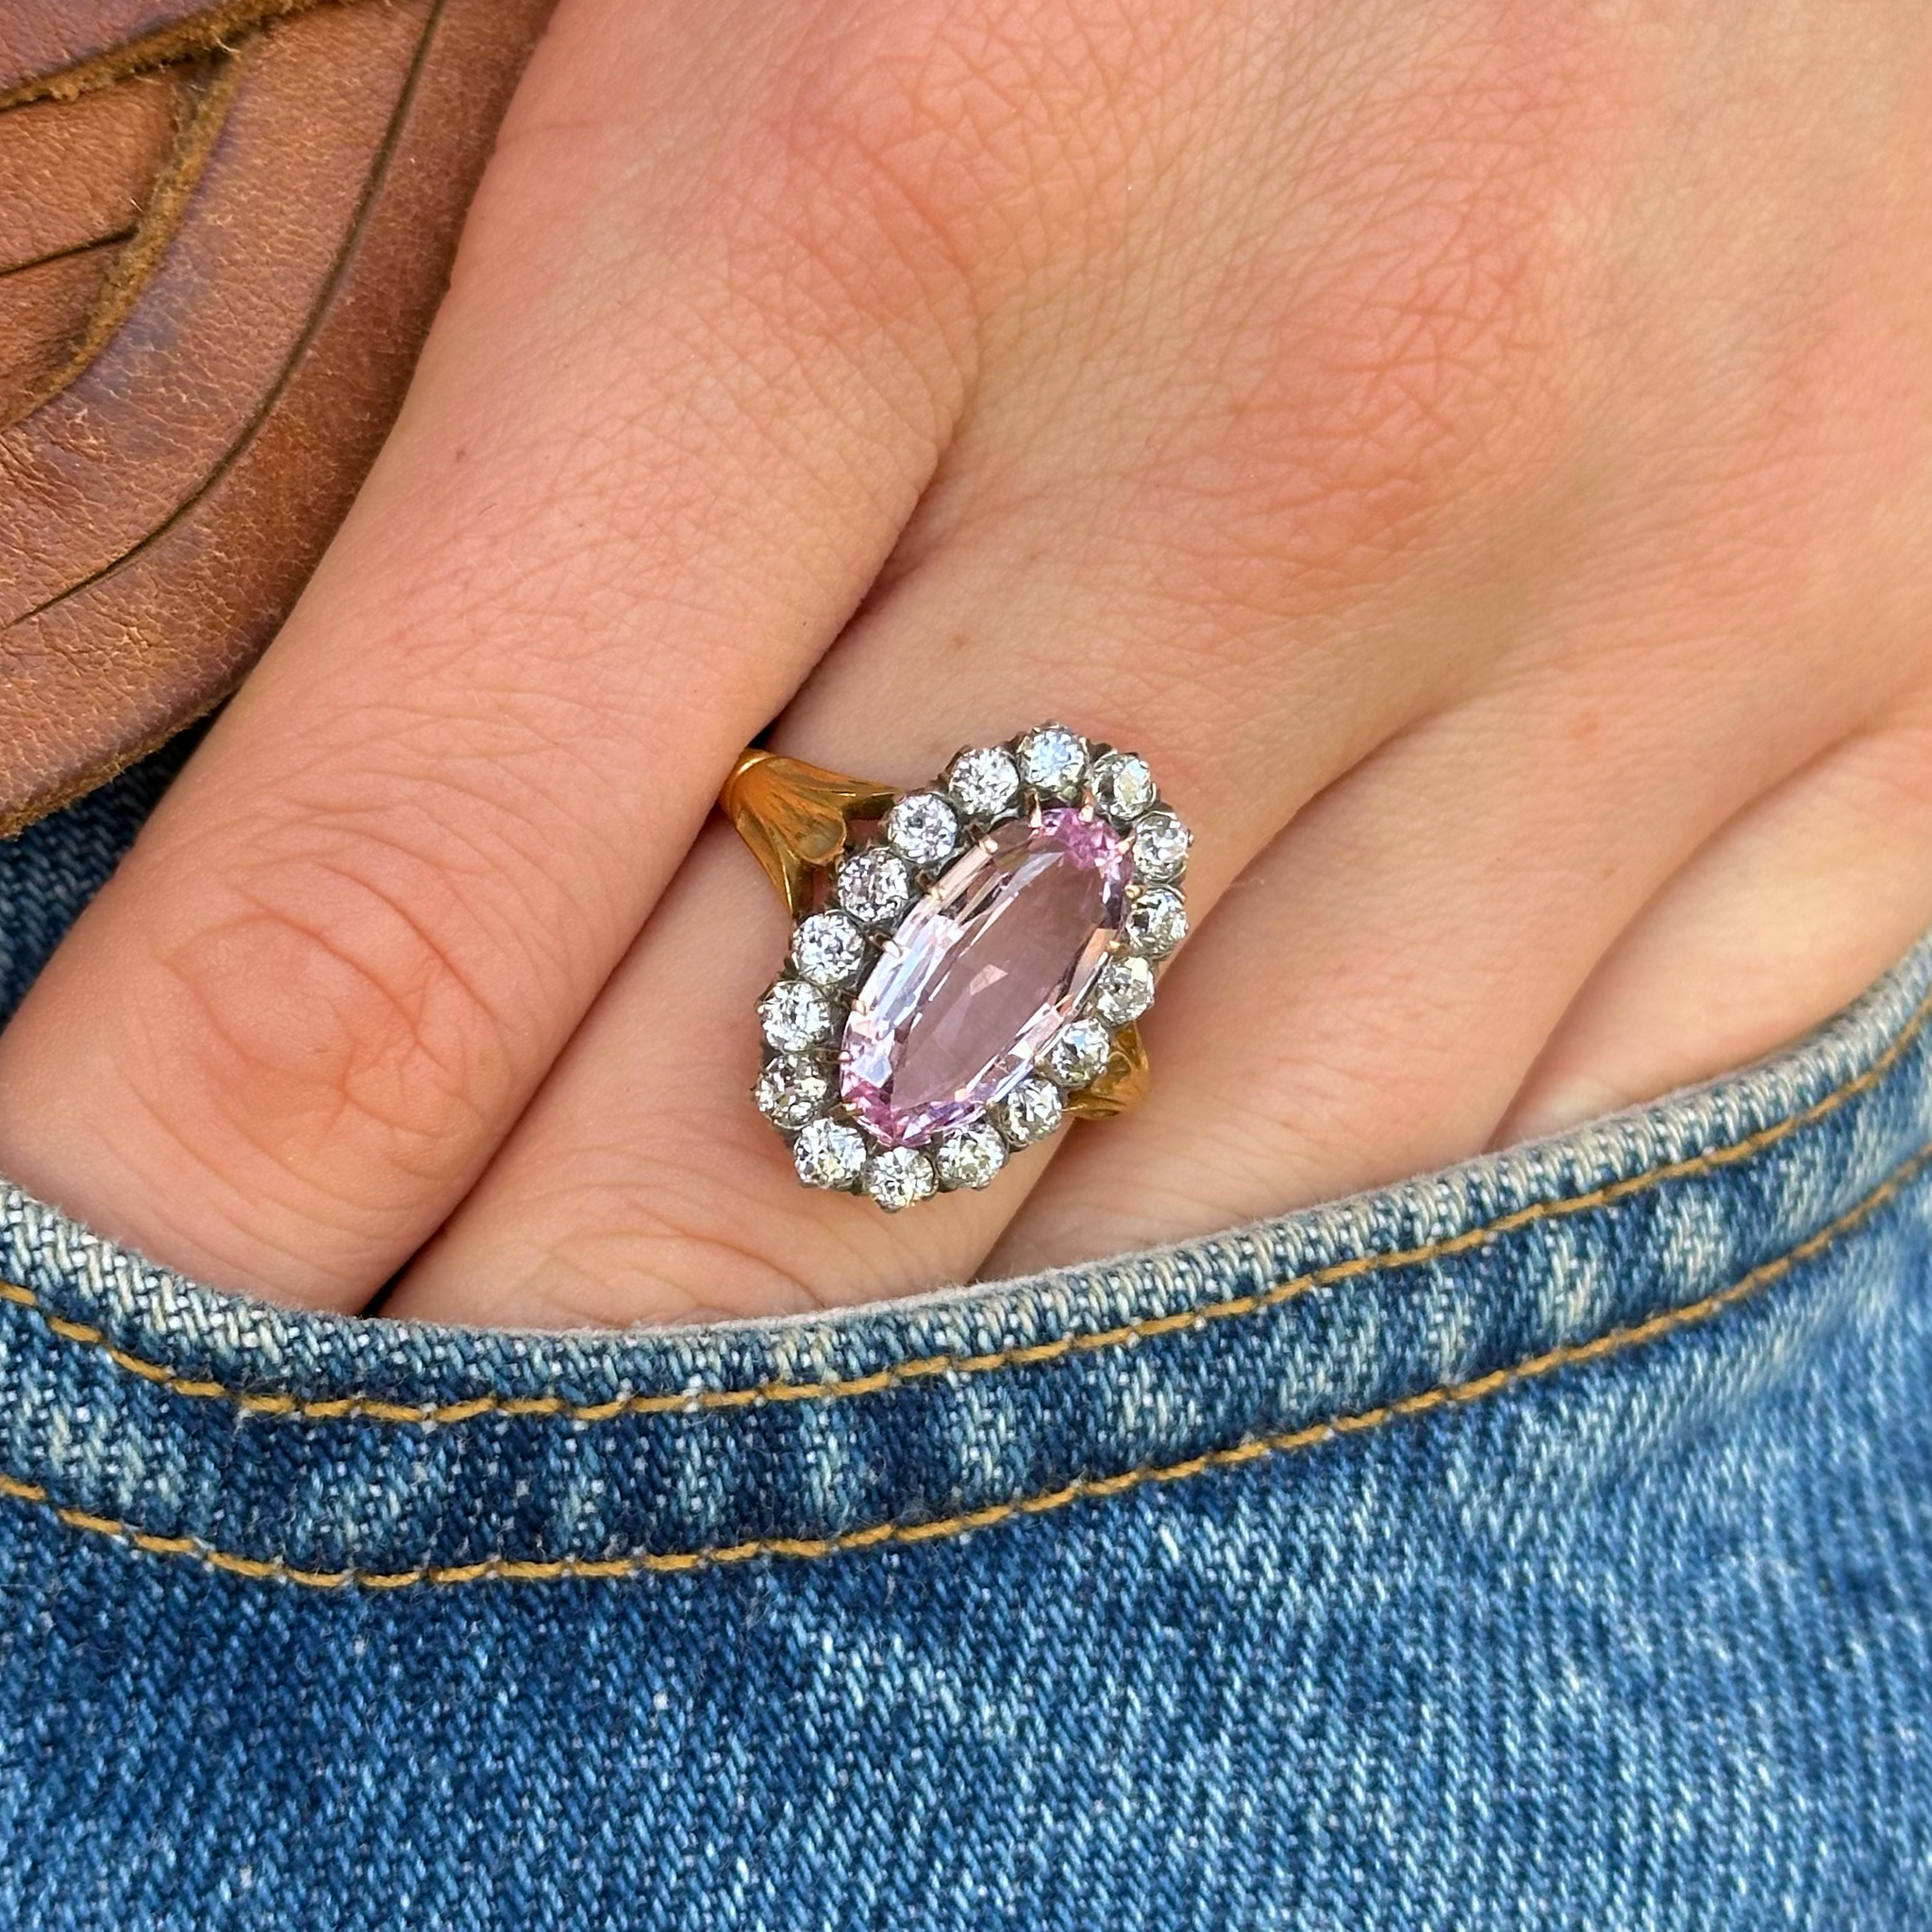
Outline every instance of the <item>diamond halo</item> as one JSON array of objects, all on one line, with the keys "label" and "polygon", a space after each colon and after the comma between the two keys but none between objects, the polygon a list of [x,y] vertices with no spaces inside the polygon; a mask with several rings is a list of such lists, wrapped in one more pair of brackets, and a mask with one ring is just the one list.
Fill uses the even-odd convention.
[{"label": "diamond halo", "polygon": [[[859,821],[843,854],[815,870],[813,891],[794,920],[786,965],[758,1006],[763,1056],[754,1099],[786,1141],[804,1185],[865,1196],[893,1213],[942,1193],[987,1187],[1020,1151],[1051,1140],[1068,1117],[1109,1108],[1081,1104],[1121,1064],[1116,1048],[1153,1002],[1158,974],[1189,931],[1183,890],[1191,836],[1141,758],[1048,722],[1001,743],[965,747],[928,784],[908,790],[877,816]],[[1077,867],[1098,868],[1106,886],[1077,881],[1104,909],[1072,968],[1061,973],[1018,1042],[956,1103],[895,1113],[858,1080],[847,1035],[857,1008],[874,1008],[978,908],[1006,889],[1015,897],[1059,864],[1062,898]],[[981,941],[967,938],[921,983],[892,1041],[901,1049],[945,983],[944,966]],[[1002,975],[959,974],[974,988]]]}]

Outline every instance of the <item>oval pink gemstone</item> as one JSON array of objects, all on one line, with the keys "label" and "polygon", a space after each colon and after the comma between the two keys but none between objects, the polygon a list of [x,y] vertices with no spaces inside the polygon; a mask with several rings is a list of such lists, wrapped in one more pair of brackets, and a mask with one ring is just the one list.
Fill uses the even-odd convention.
[{"label": "oval pink gemstone", "polygon": [[1131,855],[1112,828],[1068,807],[1001,825],[951,866],[902,922],[853,1004],[841,1045],[841,1096],[856,1116],[888,1146],[918,1145],[1008,1094],[1026,1074],[1087,991],[1122,923]]}]

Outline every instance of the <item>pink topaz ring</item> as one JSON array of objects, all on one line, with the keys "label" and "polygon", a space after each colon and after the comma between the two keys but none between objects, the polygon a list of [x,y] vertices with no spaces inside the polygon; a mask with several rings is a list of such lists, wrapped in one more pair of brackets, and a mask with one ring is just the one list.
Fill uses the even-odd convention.
[{"label": "pink topaz ring", "polygon": [[1145,760],[1049,723],[1004,743],[962,750],[929,786],[905,793],[756,749],[741,754],[719,801],[784,898],[794,921],[787,969],[758,1002],[764,1060],[753,1094],[759,1110],[789,1141],[801,1182],[870,1196],[894,1211],[945,1191],[988,1186],[1013,1152],[1049,1138],[1067,1117],[1107,1118],[1140,1099],[1149,1077],[1137,1023],[1153,1000],[1157,969],[1188,933],[1182,886],[1191,834],[1163,803]]}]

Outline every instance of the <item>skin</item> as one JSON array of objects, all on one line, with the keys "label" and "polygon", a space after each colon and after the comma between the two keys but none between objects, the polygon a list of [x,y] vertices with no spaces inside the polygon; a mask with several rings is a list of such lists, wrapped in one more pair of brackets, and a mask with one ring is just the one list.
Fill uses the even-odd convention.
[{"label": "skin", "polygon": [[[835,0],[819,8],[565,0],[506,125],[406,410],[353,512],[284,632],[0,1040],[0,1168],[106,1232],[218,1286],[351,1310],[400,1274],[386,1313],[479,1324],[619,1323],[797,1310],[1118,1252],[1349,1191],[1650,1096],[1775,1048],[1851,997],[1932,922],[1932,26],[1922,5],[1217,0]],[[900,785],[1047,716],[1142,751],[1196,829],[1190,941],[1145,1026],[1157,1076],[1144,1109],[1019,1159],[997,1186],[896,1217],[797,1187],[783,1144],[751,1110],[756,1000],[784,951],[785,915],[710,804],[735,752],[774,718],[776,748]]]}]

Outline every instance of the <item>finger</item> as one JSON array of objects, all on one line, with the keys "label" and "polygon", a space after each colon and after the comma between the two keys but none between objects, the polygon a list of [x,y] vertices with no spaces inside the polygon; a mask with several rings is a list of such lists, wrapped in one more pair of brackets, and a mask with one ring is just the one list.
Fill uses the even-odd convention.
[{"label": "finger", "polygon": [[[385,1311],[418,1319],[541,1324],[756,1314],[874,1297],[969,1277],[1045,1164],[1043,1151],[1017,1157],[991,1191],[944,1196],[889,1221],[864,1202],[801,1190],[787,1150],[747,1102],[758,1061],[755,1004],[784,954],[786,919],[749,857],[722,825],[697,846],[678,881],[477,1188],[397,1287]],[[1356,591],[1354,625],[1284,621],[1269,604],[1229,610],[1162,582],[1174,560],[1158,541],[1131,528],[1102,565],[1036,499],[1024,561],[996,520],[972,541],[957,536],[876,602],[821,665],[774,741],[814,760],[910,787],[926,781],[962,742],[984,741],[1057,715],[1124,741],[1119,716],[1197,834],[1187,894],[1197,918],[1299,806],[1366,743],[1388,738],[1438,695],[1430,680],[1375,675],[1424,605],[1445,641],[1435,668],[1446,682],[1479,646],[1490,599],[1479,586],[1459,583],[1454,550],[1416,561],[1397,591]]]},{"label": "finger", "polygon": [[[1178,1239],[1436,1168],[1485,1146],[1578,988],[1639,909],[1713,829],[1805,756],[1826,719],[1774,718],[1770,702],[1744,707],[1715,731],[1704,701],[1625,708],[1616,731],[1595,728],[1604,694],[1563,677],[1471,702],[1393,745],[1316,802],[1249,871],[1174,967],[1146,1033],[1158,1082],[1140,1113],[1073,1142],[988,1261],[991,1271],[1021,1272],[1121,1247]],[[1577,726],[1590,730],[1590,757],[1575,756]]]},{"label": "finger", "polygon": [[[788,919],[764,877],[722,821],[710,828],[473,1194],[412,1263],[383,1306],[390,1317],[510,1326],[569,1326],[784,1314],[900,1291],[918,1281],[946,1278],[954,1253],[983,1248],[988,1198],[959,1193],[927,1202],[886,1236],[870,1203],[811,1192],[799,1185],[786,1150],[748,1097],[758,1065],[755,1005],[785,951]],[[1040,1165],[1018,1160],[1000,1185],[1024,1189]]]},{"label": "finger", "polygon": [[[1534,497],[1540,473],[1536,437],[1521,436],[1540,398],[1558,416],[1597,406],[1586,460],[1542,506],[1543,522],[1492,512],[1486,557],[1491,620],[1581,671],[1562,687],[1572,712],[1539,739],[1505,692],[1485,723],[1415,793],[1363,807],[1353,846],[1341,800],[1367,787],[1350,779],[1307,821],[1355,866],[1324,865],[1308,847],[1298,917],[1243,958],[1216,914],[1152,1028],[1158,1062],[1157,1100],[1141,1121],[1079,1133],[1069,1151],[1088,1224],[1043,1258],[1071,1258],[1280,1205],[1282,1191],[1348,1185],[1481,1145],[1563,1008],[1623,922],[1712,826],[1816,745],[1793,744],[1820,721],[1707,705],[1707,663],[1687,676],[1657,631],[1723,639],[1718,663],[1779,633],[1788,603],[1821,602],[1819,587],[1790,576],[1770,595],[1764,539],[1773,512],[1801,501],[1797,550],[1844,508],[1830,478],[1791,460],[1783,379],[1771,383],[1771,408],[1750,382],[1690,387],[1697,425],[1661,459],[1633,449],[1603,408],[1601,358],[1557,363],[1567,381],[1535,349],[1564,330],[1538,308],[1538,243],[1496,204],[1457,209],[1441,280],[1402,286],[1407,266],[1444,263],[1439,225],[1422,249],[1368,223],[1324,238],[1337,265],[1340,298],[1324,302],[1319,271],[1282,277],[1280,255],[1215,231],[1212,245],[1251,273],[1246,301],[1293,319],[1257,340],[1194,329],[1214,308],[1183,277],[1187,293],[1171,310],[1160,286],[1132,288],[1135,315],[1185,315],[1193,359],[1119,362],[1112,334],[1053,309],[1067,354],[1099,359],[1114,387],[1140,397],[1141,413],[1093,414],[1086,382],[1059,364],[1030,444],[1091,488],[1080,499],[1084,527],[1072,534],[1051,513],[1060,498],[1011,445],[1005,460],[974,465],[957,450],[895,561],[893,589],[825,661],[779,741],[821,760],[900,779],[924,775],[886,759],[930,723],[932,761],[954,744],[1056,712],[1111,735],[1133,736],[1211,838],[1226,800],[1226,846],[1201,849],[1196,891],[1210,896],[1240,867],[1238,828],[1273,750],[1305,780],[1340,770],[1399,726],[1390,687],[1431,658],[1421,649],[1376,658],[1374,647],[1401,601],[1364,591],[1376,563],[1403,585],[1421,541],[1435,539],[1439,565],[1469,527],[1453,510],[1481,493],[1471,448],[1494,455]],[[994,1198],[936,1205],[883,1224],[841,1199],[780,1209],[792,1197],[773,1148],[772,1187],[719,1189],[701,1151],[732,1148],[713,1106],[731,1105],[715,1055],[726,1044],[724,980],[734,969],[647,946],[579,1037],[621,1058],[636,1033],[617,1013],[693,1010],[678,976],[711,972],[716,1028],[670,1041],[662,1060],[626,1062],[637,1111],[658,1134],[626,1170],[621,1149],[601,1168],[599,1192],[558,1195],[578,1148],[606,1148],[594,1105],[572,1106],[570,1066],[541,1102],[541,1142],[519,1133],[401,1295],[402,1311],[458,1313],[473,1288],[513,1319],[545,1319],[541,1281],[493,1288],[494,1230],[508,1238],[546,1198],[565,1200],[537,1254],[564,1259],[577,1310],[612,1319],[958,1277],[999,1208]],[[1276,664],[1323,727],[1304,739],[1292,722],[1255,757],[1277,673],[1248,663],[1247,708],[1216,735],[1216,704],[1158,709],[1163,682],[1206,682],[1273,617]],[[1029,622],[1032,592],[987,575],[975,598],[911,604],[900,598],[966,540],[1062,594],[1046,624]],[[1142,560],[1191,566],[1195,599],[1224,631],[1205,649]],[[1327,1091],[1295,1119],[1272,1119],[1257,1070],[1302,1069]],[[1113,659],[1089,658],[1092,676],[1069,702],[1056,667],[1080,661],[1088,638],[1122,639]],[[1579,528],[1622,524],[1577,569],[1550,555]],[[1376,783],[1436,737],[1424,723],[1359,775]],[[1616,608],[1623,621],[1562,633],[1550,607]],[[1203,397],[1199,375],[1230,366],[1262,375],[1245,391]],[[1619,753],[1585,743],[1593,714],[1637,728]],[[863,682],[842,682],[866,639],[898,640]],[[1639,364],[1618,367],[1618,378],[1677,398],[1685,386]],[[1443,608],[1442,635],[1466,632],[1476,604],[1468,584]],[[1305,355],[1323,323],[1354,353],[1322,365]],[[1073,1199],[1054,1164],[1025,1218]],[[1372,674],[1351,688],[1339,669],[1349,642],[1366,644]],[[1197,1047],[1220,1085],[1181,1073],[1172,1039]],[[1586,761],[1625,791],[1572,788],[1569,769]],[[1231,800],[1214,790],[1217,750],[1248,789]],[[1711,757],[1711,720],[1735,728],[1732,765]],[[911,1248],[940,1233],[941,1214],[958,1223],[958,1249]],[[730,898],[694,876],[692,903],[724,913]],[[1197,440],[1202,425],[1246,421],[1254,434]],[[633,1273],[626,1226],[649,1233],[649,1257]],[[1124,453],[1143,456],[1130,492],[1115,489]],[[1220,493],[1220,520],[1195,511],[1204,479]],[[1429,606],[1402,613],[1433,641],[1439,633]],[[1633,664],[1656,680],[1642,706],[1630,700]],[[1769,448],[1778,457],[1749,488],[1734,483]],[[1201,1150],[1222,1150],[1225,1172],[1199,1172]],[[1026,648],[1018,661],[986,646],[1008,636]],[[1512,399],[1484,416],[1468,391]],[[1197,719],[1208,719],[1198,762],[1188,755]],[[642,1170],[659,1159],[677,1177],[669,1187]],[[1535,554],[1537,569],[1516,572],[1496,561]],[[568,1257],[596,1242],[594,1265],[574,1268]],[[1185,255],[1185,224],[1158,230]],[[1633,600],[1654,611],[1649,627],[1629,621]],[[983,387],[974,424],[997,413]],[[1636,757],[1648,744],[1665,758],[1661,770]],[[1268,1000],[1244,1002],[1237,989],[1266,988]]]},{"label": "finger", "polygon": [[1730,824],[1671,879],[1595,969],[1534,1066],[1493,1139],[1500,1144],[1551,1133],[1753,1061],[1799,1035],[1856,996],[1932,924],[1932,741],[1924,725],[1903,722],[1834,750]]},{"label": "finger", "polygon": [[203,1278],[287,1299],[351,1306],[389,1274],[460,1197],[674,872],[736,749],[782,704],[872,579],[929,473],[961,392],[956,353],[969,300],[920,220],[819,178],[799,152],[774,152],[759,91],[791,80],[795,18],[649,10],[567,4],[518,96],[402,423],[302,605],[121,872],[57,958],[0,1045],[0,1167],[99,1227]]},{"label": "finger", "polygon": [[[1123,330],[1075,310],[1041,334],[1048,353],[989,365],[970,418],[863,615],[824,661],[773,742],[815,761],[903,784],[923,782],[955,750],[1055,716],[1142,751],[1197,830],[1189,900],[1202,910],[1307,796],[1454,691],[1503,644],[1488,545],[1536,529],[1546,553],[1562,547],[1539,494],[1544,390],[1511,378],[1536,326],[1523,310],[1534,280],[1507,269],[1523,241],[1487,202],[1492,169],[1446,185],[1482,206],[1443,256],[1432,221],[1427,249],[1362,223],[1342,193],[1318,234],[1193,237],[1154,208],[1160,273],[1184,291],[1176,328]],[[645,1321],[704,1309],[742,1313],[907,1290],[970,1275],[1039,1167],[1028,1155],[987,1194],[934,1201],[890,1223],[861,1203],[801,1192],[785,1153],[744,1099],[756,1065],[752,1006],[782,954],[782,922],[745,923],[762,887],[744,856],[721,838],[698,852],[678,889],[679,927],[647,931],[489,1173],[386,1305],[395,1314],[473,1322]],[[1251,329],[1257,279],[1295,287],[1298,321],[1257,372]],[[1407,200],[1378,212],[1397,229],[1417,218]],[[1430,316],[1431,354],[1416,354],[1415,315]]]},{"label": "finger", "polygon": [[[476,1189],[394,1290],[385,1312],[408,1318],[542,1326],[763,1315],[894,1294],[970,1275],[998,1229],[1044,1168],[1046,1149],[1014,1156],[993,1190],[941,1196],[890,1221],[867,1202],[801,1188],[788,1148],[754,1108],[748,1096],[758,1066],[757,1003],[786,952],[788,919],[734,833],[721,821],[704,840]],[[911,785],[918,766],[895,773]]]}]

